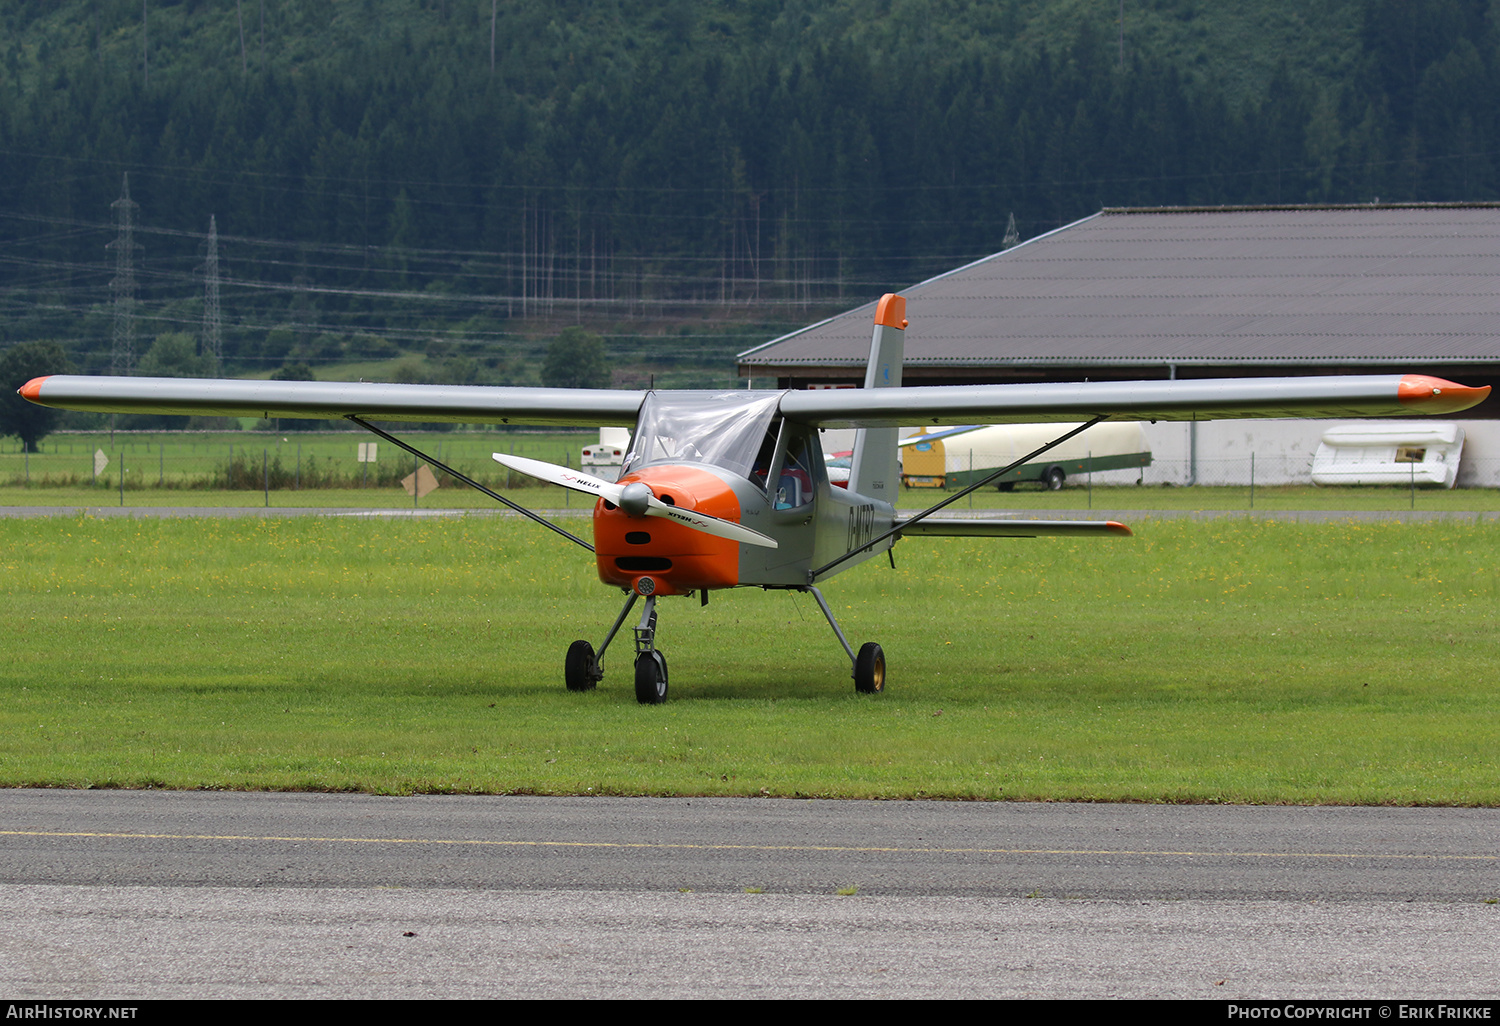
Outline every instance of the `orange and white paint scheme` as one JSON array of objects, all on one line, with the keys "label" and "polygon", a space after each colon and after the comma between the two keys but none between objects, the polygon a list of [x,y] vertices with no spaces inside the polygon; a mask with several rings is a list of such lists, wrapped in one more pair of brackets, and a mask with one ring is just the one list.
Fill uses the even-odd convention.
[{"label": "orange and white paint scheme", "polygon": [[[686,595],[700,590],[731,588],[739,584],[740,544],[734,540],[710,535],[669,519],[633,517],[603,497],[597,501],[593,515],[595,555],[601,582],[638,592],[641,579],[649,576],[656,595]],[[740,522],[740,501],[730,486],[716,474],[694,466],[654,466],[622,477],[618,484],[644,483],[660,501],[735,523]]]}]

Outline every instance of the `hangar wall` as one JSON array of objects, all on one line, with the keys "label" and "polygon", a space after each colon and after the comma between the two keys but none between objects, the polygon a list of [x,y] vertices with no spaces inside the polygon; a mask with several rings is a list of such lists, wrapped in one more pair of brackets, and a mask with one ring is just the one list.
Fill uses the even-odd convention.
[{"label": "hangar wall", "polygon": [[[1192,460],[1190,424],[1165,424],[1145,425],[1153,453],[1153,466],[1146,470],[1145,483],[1187,485],[1195,462],[1198,484],[1249,485],[1251,472],[1250,455],[1255,453],[1255,484],[1310,484],[1312,461],[1323,433],[1334,424],[1364,423],[1360,421],[1308,420],[1223,420],[1197,424],[1196,461]],[[1457,487],[1500,487],[1500,422],[1487,420],[1460,420],[1466,436]],[[1121,479],[1110,483],[1129,483],[1116,472],[1097,475],[1095,483],[1105,483],[1106,477]]]},{"label": "hangar wall", "polygon": [[[1187,486],[1195,475],[1200,486],[1251,484],[1251,453],[1254,457],[1254,481],[1258,485],[1310,484],[1312,461],[1323,433],[1335,424],[1366,423],[1358,420],[1219,420],[1196,424],[1196,460],[1192,454],[1192,425],[1181,423],[1144,424],[1153,455],[1153,465],[1143,470],[1102,471],[1093,477],[1098,485],[1157,485]],[[1466,436],[1457,487],[1500,487],[1500,420],[1460,420]],[[848,449],[853,443],[853,431],[825,431],[822,439],[825,452]],[[962,461],[960,439],[950,442],[953,457]]]}]

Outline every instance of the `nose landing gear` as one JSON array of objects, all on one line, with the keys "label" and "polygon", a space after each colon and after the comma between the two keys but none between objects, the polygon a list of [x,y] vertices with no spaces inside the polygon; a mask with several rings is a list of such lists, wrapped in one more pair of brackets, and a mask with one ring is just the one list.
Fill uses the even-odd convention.
[{"label": "nose landing gear", "polygon": [[635,691],[638,702],[642,704],[661,704],[666,700],[668,685],[668,674],[665,656],[653,646],[657,619],[655,607],[656,595],[647,595],[645,606],[640,623],[634,630],[636,651],[635,670]]},{"label": "nose landing gear", "polygon": [[[634,629],[636,656],[634,667],[636,697],[641,704],[660,704],[666,700],[668,688],[668,670],[665,656],[654,645],[657,620],[656,595],[647,595],[641,619]],[[565,661],[565,683],[569,691],[585,691],[594,689],[603,676],[602,660],[605,652],[616,636],[639,596],[633,591],[597,653],[587,640],[576,640],[569,648]]]}]

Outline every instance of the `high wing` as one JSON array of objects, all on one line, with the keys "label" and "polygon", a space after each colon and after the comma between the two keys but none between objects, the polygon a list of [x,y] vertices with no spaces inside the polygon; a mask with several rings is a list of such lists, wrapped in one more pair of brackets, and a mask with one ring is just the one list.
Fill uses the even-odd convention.
[{"label": "high wing", "polygon": [[1440,415],[1470,408],[1488,397],[1490,386],[1469,387],[1422,374],[1105,382],[906,387],[879,389],[831,389],[787,392],[780,405],[781,413],[792,421],[830,428],[870,428],[925,424],[956,425],[1084,421],[1105,414],[1112,420],[1182,421],[1239,418],[1361,418],[1411,414]]},{"label": "high wing", "polygon": [[[1469,387],[1422,374],[1076,383],[976,385],[789,391],[782,394],[779,412],[792,421],[821,427],[846,428],[1081,421],[1104,414],[1115,420],[1204,420],[1234,418],[1356,418],[1412,414],[1441,415],[1467,409],[1488,397],[1489,386]],[[21,396],[40,405],[93,412],[338,419],[350,415],[379,420],[599,426],[634,426],[645,392],[617,390],[170,378],[102,377],[54,375],[32,380],[20,389]]]},{"label": "high wing", "polygon": [[19,390],[23,397],[39,405],[92,412],[288,418],[340,418],[353,415],[378,420],[634,427],[645,392],[622,390],[281,381],[54,375],[31,380]]}]

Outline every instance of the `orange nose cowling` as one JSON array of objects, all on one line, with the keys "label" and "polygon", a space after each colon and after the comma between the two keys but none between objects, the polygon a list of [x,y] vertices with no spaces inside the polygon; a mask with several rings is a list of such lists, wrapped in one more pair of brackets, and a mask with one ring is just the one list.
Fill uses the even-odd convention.
[{"label": "orange nose cowling", "polygon": [[[605,583],[635,590],[641,577],[651,577],[656,595],[682,595],[696,590],[733,587],[738,583],[739,543],[697,531],[660,516],[633,518],[620,509],[607,509],[602,499],[594,510],[594,540],[599,577]],[[648,485],[657,498],[722,519],[739,522],[741,512],[738,500],[728,485],[707,471],[685,466],[659,466],[620,478],[622,484],[639,481]]]}]

